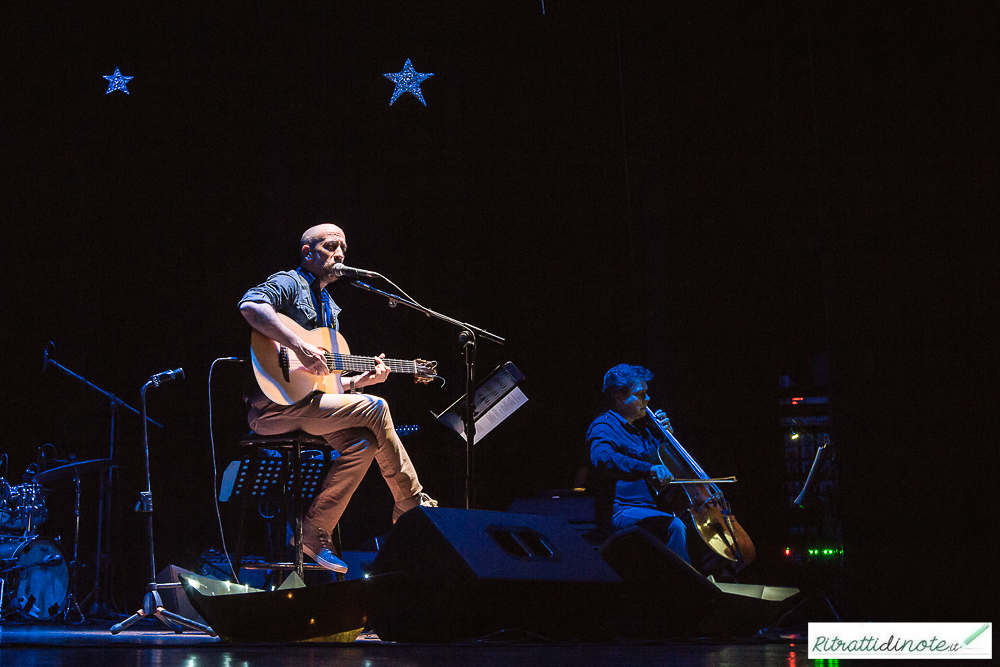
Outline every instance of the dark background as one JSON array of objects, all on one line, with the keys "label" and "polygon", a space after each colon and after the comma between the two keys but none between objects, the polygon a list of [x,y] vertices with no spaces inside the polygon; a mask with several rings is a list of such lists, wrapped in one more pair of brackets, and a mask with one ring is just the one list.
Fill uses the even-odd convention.
[{"label": "dark background", "polygon": [[[763,583],[794,580],[780,560],[787,508],[777,377],[788,374],[807,387],[814,357],[828,360],[845,554],[838,601],[847,620],[990,620],[996,579],[996,352],[996,20],[991,3],[763,2],[759,3],[565,2],[524,0],[497,2],[247,2],[8,3],[2,11],[6,64],[0,76],[4,180],[4,346],[0,440],[13,484],[44,442],[80,460],[108,456],[108,401],[81,383],[42,366],[43,344],[54,340],[59,362],[138,408],[140,386],[154,373],[183,366],[187,379],[148,392],[149,413],[168,427],[151,431],[157,563],[190,565],[195,555],[219,544],[213,505],[207,374],[213,358],[246,354],[248,329],[235,307],[244,290],[296,262],[296,239],[315,215],[340,219],[350,241],[349,264],[379,270],[429,307],[504,336],[508,345],[480,345],[481,374],[510,359],[523,371],[529,403],[477,446],[477,507],[503,510],[513,498],[570,486],[586,454],[585,427],[600,411],[600,378],[616,362],[640,363],[654,370],[654,405],[669,412],[680,439],[710,473],[741,478],[727,495],[760,554],[743,579]],[[405,441],[430,494],[455,507],[456,440],[427,418],[462,394],[463,368],[455,329],[339,284],[333,290],[353,352],[438,360],[447,386],[416,386],[395,376],[383,387],[397,421],[423,427]],[[120,471],[112,531],[116,604],[131,610],[141,595],[145,566],[134,492],[143,486],[138,418],[119,416]],[[218,364],[212,385],[218,465],[226,465],[245,426],[236,367]],[[372,474],[344,518],[350,548],[388,529],[389,494]],[[43,533],[71,545],[72,483],[52,483]],[[389,106],[393,85],[382,73],[399,71],[408,57],[417,71],[435,73],[421,85],[427,107],[408,94]],[[92,542],[96,479],[84,481],[84,548]],[[129,77],[128,94],[103,92],[116,66]]]}]

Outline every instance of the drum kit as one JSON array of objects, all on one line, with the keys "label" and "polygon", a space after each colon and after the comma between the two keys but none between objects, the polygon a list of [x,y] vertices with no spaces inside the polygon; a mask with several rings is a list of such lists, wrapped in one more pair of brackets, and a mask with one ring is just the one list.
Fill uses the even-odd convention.
[{"label": "drum kit", "polygon": [[[121,408],[139,415],[137,411],[112,393],[106,391],[56,361],[54,343],[50,341],[45,344],[43,352],[43,374],[51,368],[86,385],[107,399],[110,412],[110,436],[111,446],[109,458],[80,461],[53,460],[55,467],[46,466],[42,450],[49,445],[39,447],[39,459],[43,469],[37,464],[30,465],[23,476],[21,484],[12,484],[0,476],[0,620],[21,619],[46,621],[58,618],[69,620],[71,613],[83,618],[75,593],[79,556],[81,480],[83,475],[106,470],[112,467],[116,437],[116,425]],[[38,527],[51,517],[46,506],[47,485],[66,480],[75,481],[74,534],[72,559],[68,561],[59,542],[39,535]],[[93,596],[92,616],[107,616],[110,612],[102,591],[102,544],[105,528],[105,513],[109,504],[110,472],[107,487],[102,476],[97,532],[96,581],[89,598]],[[149,419],[154,425],[163,426]]]},{"label": "drum kit", "polygon": [[[86,461],[72,462],[37,473],[30,467],[21,484],[13,485],[0,476],[0,612],[3,618],[20,618],[46,621],[61,617],[68,620],[71,611],[83,618],[74,594],[75,572],[77,563],[80,521],[80,491],[82,475],[110,468],[110,458]],[[68,563],[59,542],[39,535],[38,528],[49,519],[44,485],[70,479],[76,482],[73,557]]]}]

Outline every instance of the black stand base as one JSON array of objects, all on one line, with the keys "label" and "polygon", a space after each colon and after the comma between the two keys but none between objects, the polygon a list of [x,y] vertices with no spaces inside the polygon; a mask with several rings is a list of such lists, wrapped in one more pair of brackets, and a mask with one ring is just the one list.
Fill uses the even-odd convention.
[{"label": "black stand base", "polygon": [[112,609],[104,599],[103,590],[100,586],[96,586],[84,599],[81,603],[84,609],[84,616],[89,618],[98,619],[107,619],[124,616],[116,609]]},{"label": "black stand base", "polygon": [[[60,615],[64,623],[84,622],[85,616],[80,607],[74,595],[71,593],[65,606]],[[72,617],[75,611],[76,619],[75,622]]]},{"label": "black stand base", "polygon": [[139,610],[132,616],[110,628],[111,634],[117,634],[126,628],[147,617],[153,617],[167,628],[178,634],[182,633],[185,628],[202,632],[214,637],[216,634],[211,628],[164,609],[162,605],[162,601],[157,591],[155,587],[144,595],[143,608]]}]

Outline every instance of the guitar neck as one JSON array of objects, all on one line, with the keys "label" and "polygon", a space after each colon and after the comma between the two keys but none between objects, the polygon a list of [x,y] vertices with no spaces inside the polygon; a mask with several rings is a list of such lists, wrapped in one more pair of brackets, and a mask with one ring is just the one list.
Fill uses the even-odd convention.
[{"label": "guitar neck", "polygon": [[[331,371],[349,371],[364,372],[373,371],[376,366],[375,358],[355,355],[347,355],[339,353],[326,353],[327,364]],[[390,371],[409,374],[418,374],[418,369],[415,361],[388,359],[382,359],[383,363],[388,367]]]}]

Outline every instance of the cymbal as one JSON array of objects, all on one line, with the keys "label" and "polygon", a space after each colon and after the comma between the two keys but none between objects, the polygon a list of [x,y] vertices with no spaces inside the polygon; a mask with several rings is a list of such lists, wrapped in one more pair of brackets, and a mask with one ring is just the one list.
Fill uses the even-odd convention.
[{"label": "cymbal", "polygon": [[108,468],[112,465],[112,459],[96,459],[98,460],[79,461],[53,468],[35,475],[34,481],[41,484],[62,479],[75,477],[78,473],[82,475],[86,473],[99,471]]}]

